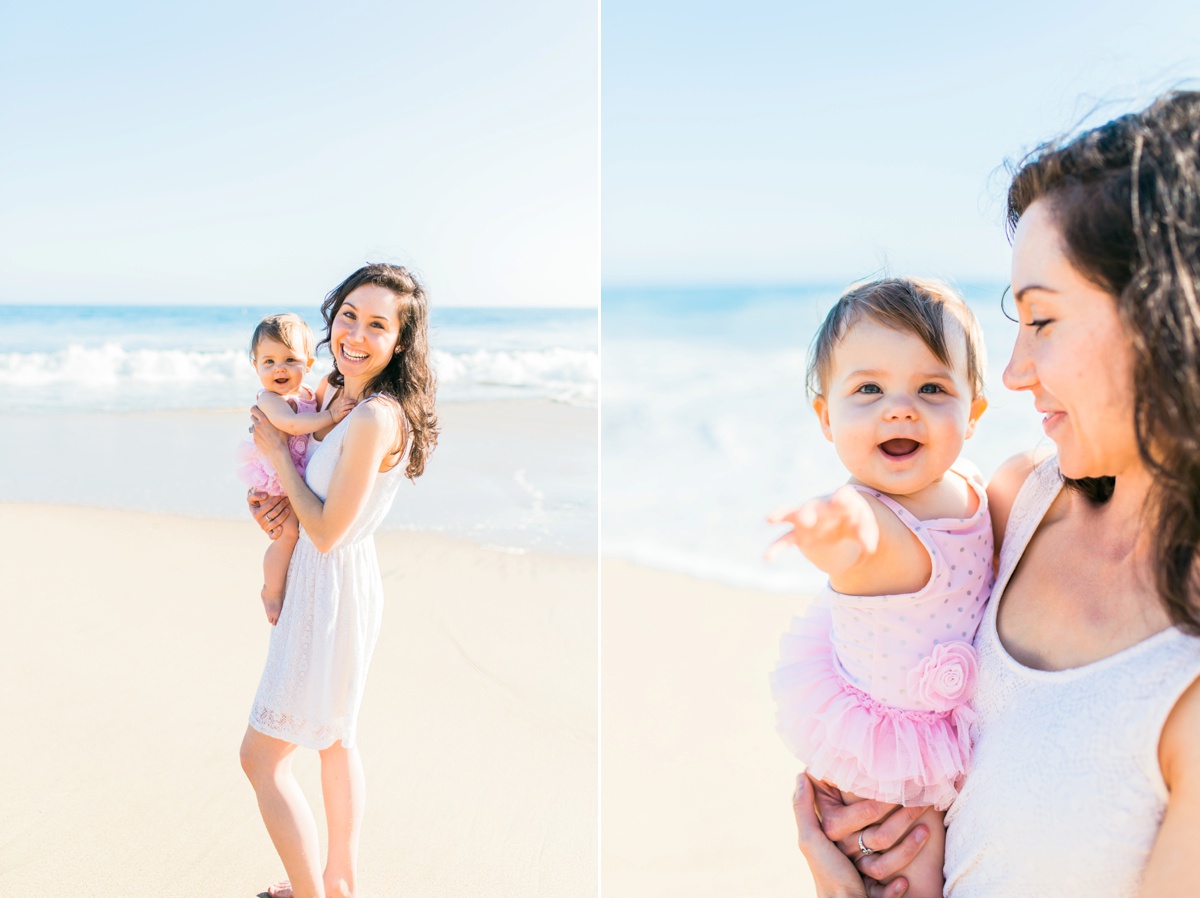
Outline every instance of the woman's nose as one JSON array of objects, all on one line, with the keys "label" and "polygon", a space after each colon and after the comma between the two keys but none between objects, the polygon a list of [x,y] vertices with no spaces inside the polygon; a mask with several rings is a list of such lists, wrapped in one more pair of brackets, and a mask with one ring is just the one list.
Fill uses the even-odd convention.
[{"label": "woman's nose", "polygon": [[1033,368],[1029,354],[1025,348],[1023,339],[1019,336],[1015,343],[1009,360],[1003,372],[1002,381],[1005,387],[1009,390],[1016,391],[1030,388],[1034,381]]}]

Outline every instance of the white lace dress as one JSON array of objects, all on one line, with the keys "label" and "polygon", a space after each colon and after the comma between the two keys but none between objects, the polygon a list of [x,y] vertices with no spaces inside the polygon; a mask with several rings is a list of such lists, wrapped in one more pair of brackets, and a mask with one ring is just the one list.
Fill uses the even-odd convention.
[{"label": "white lace dress", "polygon": [[1063,483],[1055,458],[1048,459],[1031,474],[1014,501],[1003,542],[995,588],[974,642],[978,653],[977,720],[974,767],[946,818],[945,895],[955,898],[1131,898],[1139,893],[1139,884],[1167,806],[1168,794],[1157,752],[1163,725],[1181,695],[1200,674],[1200,639],[1171,627],[1098,661],[1065,670],[1030,669],[1010,656],[998,637],[997,612],[1010,577]]},{"label": "white lace dress", "polygon": [[[403,458],[398,466],[376,476],[365,506],[344,537],[328,553],[319,552],[303,529],[290,562],[283,610],[271,634],[268,655],[250,715],[250,726],[262,733],[307,748],[322,750],[340,739],[344,747],[353,747],[357,721],[368,665],[381,626],[383,592],[373,535],[390,508],[407,464]],[[319,441],[309,457],[305,478],[310,489],[324,501],[341,454],[350,415]]]}]

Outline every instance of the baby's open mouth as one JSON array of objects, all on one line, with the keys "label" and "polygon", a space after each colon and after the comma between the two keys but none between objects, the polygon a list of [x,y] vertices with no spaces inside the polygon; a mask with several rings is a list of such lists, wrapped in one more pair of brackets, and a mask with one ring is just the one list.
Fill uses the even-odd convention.
[{"label": "baby's open mouth", "polygon": [[880,444],[880,449],[887,455],[894,457],[902,457],[910,454],[920,447],[920,443],[911,439],[906,439],[898,438],[886,441]]}]

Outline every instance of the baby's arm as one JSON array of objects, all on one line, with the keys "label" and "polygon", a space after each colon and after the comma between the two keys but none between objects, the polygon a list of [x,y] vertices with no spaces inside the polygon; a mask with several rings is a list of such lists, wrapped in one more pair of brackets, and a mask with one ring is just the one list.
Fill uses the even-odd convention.
[{"label": "baby's arm", "polygon": [[846,485],[828,496],[814,498],[798,507],[778,511],[768,517],[768,523],[788,523],[793,527],[768,548],[766,557],[771,558],[787,544],[794,545],[820,569],[829,575],[832,587],[839,592],[858,595],[880,595],[916,591],[926,584],[933,570],[930,556],[915,534],[877,499]]},{"label": "baby's arm", "polygon": [[265,392],[258,399],[257,404],[271,423],[280,430],[292,435],[309,434],[337,423],[348,414],[355,404],[353,400],[343,396],[333,401],[327,409],[315,412],[297,412],[287,400],[275,393]]},{"label": "baby's arm", "polygon": [[786,544],[794,545],[821,570],[830,575],[842,574],[877,551],[880,533],[877,519],[861,493],[847,484],[830,495],[811,499],[796,508],[779,510],[768,517],[768,523],[789,523],[793,529],[775,541],[767,550],[767,558],[773,558]]}]

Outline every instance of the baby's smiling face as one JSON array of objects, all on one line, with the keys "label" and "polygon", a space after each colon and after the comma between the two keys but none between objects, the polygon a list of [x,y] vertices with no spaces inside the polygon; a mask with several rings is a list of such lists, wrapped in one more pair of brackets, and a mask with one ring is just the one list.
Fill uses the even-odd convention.
[{"label": "baby's smiling face", "polygon": [[264,336],[255,348],[254,367],[264,388],[271,392],[284,396],[288,396],[298,391],[305,376],[311,368],[315,360],[277,340]]},{"label": "baby's smiling face", "polygon": [[966,336],[961,327],[948,325],[945,332],[950,353],[949,364],[940,362],[919,336],[864,319],[853,324],[839,341],[822,392],[813,402],[826,438],[831,440],[845,468],[861,483],[888,494],[912,496],[941,479],[957,458],[987,402],[973,396],[967,368]]}]

